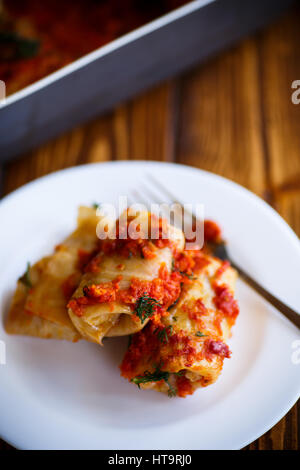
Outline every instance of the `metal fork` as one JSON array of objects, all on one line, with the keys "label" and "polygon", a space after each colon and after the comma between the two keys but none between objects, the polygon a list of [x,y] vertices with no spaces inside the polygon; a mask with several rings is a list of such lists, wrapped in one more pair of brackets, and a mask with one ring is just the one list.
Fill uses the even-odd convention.
[{"label": "metal fork", "polygon": [[[209,245],[212,251],[213,255],[223,260],[228,260],[232,266],[238,271],[240,277],[252,288],[271,304],[286,317],[296,326],[300,329],[300,314],[281,301],[267,290],[247,273],[235,262],[231,258],[227,250],[226,243],[223,241],[219,243],[210,243]],[[183,203],[158,181],[152,175],[148,175],[148,179],[163,193],[168,197],[170,203],[175,203],[183,209]],[[154,203],[162,203],[158,195],[151,189],[147,186],[143,185],[143,193],[147,195]],[[139,199],[139,202],[148,205],[147,201],[136,190],[132,192],[134,197]],[[196,220],[196,217],[191,213],[190,214],[193,224]],[[129,200],[130,203],[133,202]],[[185,212],[187,212],[185,208]]]}]

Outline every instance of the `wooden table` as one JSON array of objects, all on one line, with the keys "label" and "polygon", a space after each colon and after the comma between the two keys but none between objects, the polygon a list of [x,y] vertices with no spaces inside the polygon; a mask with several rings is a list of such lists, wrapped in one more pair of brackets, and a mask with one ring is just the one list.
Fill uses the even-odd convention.
[{"label": "wooden table", "polygon": [[[111,112],[48,143],[18,160],[6,165],[3,177],[4,195],[34,179],[51,172],[79,164],[122,159],[139,159],[160,160],[183,163],[214,172],[238,182],[262,197],[281,214],[299,235],[300,231],[300,106],[291,103],[291,83],[296,79],[300,80],[300,7],[295,7],[274,24],[184,75],[171,80],[120,106]],[[247,449],[300,449],[300,402],[271,430],[250,445]],[[0,440],[0,449],[10,448]]]}]

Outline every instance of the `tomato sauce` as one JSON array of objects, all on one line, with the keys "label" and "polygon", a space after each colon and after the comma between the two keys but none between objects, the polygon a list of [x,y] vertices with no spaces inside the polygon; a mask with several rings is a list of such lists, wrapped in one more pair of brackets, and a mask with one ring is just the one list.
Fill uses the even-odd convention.
[{"label": "tomato sauce", "polygon": [[214,355],[219,355],[217,356],[223,357],[230,358],[231,354],[228,345],[223,342],[219,340],[217,340],[207,339],[204,344],[204,356],[209,360],[211,360]]},{"label": "tomato sauce", "polygon": [[217,243],[221,242],[222,238],[221,239],[222,232],[221,234],[221,229],[218,225],[218,224],[213,221],[209,220],[205,220],[204,223],[204,238],[205,242]]},{"label": "tomato sauce", "polygon": [[197,299],[197,300],[190,302],[187,303],[182,305],[182,310],[186,312],[191,320],[195,320],[196,321],[201,322],[201,318],[202,316],[207,314],[207,309],[201,299]]},{"label": "tomato sauce", "polygon": [[[134,224],[134,220],[132,217],[128,216],[127,224],[123,226],[119,221],[117,221],[116,228],[116,239],[110,239],[100,240],[99,244],[99,248],[103,253],[107,255],[115,253],[123,257],[128,258],[135,256],[140,256],[146,259],[151,259],[155,258],[157,248],[161,249],[169,246],[175,254],[176,246],[167,236],[167,228],[165,220],[151,215],[148,221],[148,233],[144,233],[138,224],[131,228],[131,224]],[[135,229],[135,234],[136,238],[130,237],[130,229]]]},{"label": "tomato sauce", "polygon": [[182,275],[176,272],[169,273],[163,264],[159,272],[159,277],[150,281],[133,278],[128,289],[124,289],[120,290],[119,284],[122,277],[121,275],[111,282],[88,286],[83,289],[84,296],[71,300],[68,305],[76,315],[83,316],[85,306],[118,301],[131,306],[132,310],[135,310],[137,300],[141,297],[146,295],[157,300],[160,303],[154,306],[154,311],[160,316],[165,314],[168,307],[174,303],[179,296],[181,289]]},{"label": "tomato sauce", "polygon": [[33,40],[37,45],[29,55],[14,56],[11,51],[14,45],[0,40],[0,79],[6,83],[7,93],[11,94],[59,69],[75,60],[150,21],[186,3],[188,0],[163,0],[159,2],[153,2],[130,0],[108,0],[104,1],[86,0],[46,0],[42,2],[38,0],[16,0],[12,1],[4,0],[1,12],[1,32],[11,34],[17,34],[18,40],[23,38]]},{"label": "tomato sauce", "polygon": [[213,300],[215,304],[217,309],[218,309],[227,317],[233,320],[235,320],[239,313],[239,309],[238,304],[233,295],[226,284],[219,285],[215,282],[214,289],[216,294]]},{"label": "tomato sauce", "polygon": [[183,398],[189,395],[193,394],[194,391],[191,382],[184,376],[180,376],[176,378],[177,394],[178,396]]}]

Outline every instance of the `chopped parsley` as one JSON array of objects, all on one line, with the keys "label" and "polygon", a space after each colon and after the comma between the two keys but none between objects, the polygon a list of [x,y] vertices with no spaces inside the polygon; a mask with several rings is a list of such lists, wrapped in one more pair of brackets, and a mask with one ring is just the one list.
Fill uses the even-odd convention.
[{"label": "chopped parsley", "polygon": [[170,326],[164,328],[157,333],[157,335],[161,343],[165,344],[168,343],[169,340],[168,335],[172,335],[173,328],[170,324]]},{"label": "chopped parsley", "polygon": [[177,391],[176,390],[172,385],[168,383],[169,388],[168,392],[168,396],[171,398],[176,396],[177,395]]},{"label": "chopped parsley", "polygon": [[93,203],[92,206],[93,209],[97,210],[100,206],[100,204],[98,203]]},{"label": "chopped parsley", "polygon": [[166,371],[161,371],[159,367],[156,367],[156,368],[153,373],[146,371],[145,370],[144,375],[137,376],[131,380],[133,383],[137,384],[140,389],[140,384],[151,382],[157,382],[163,380],[167,383],[169,378],[170,373]]},{"label": "chopped parsley", "polygon": [[178,303],[180,296],[180,294],[177,299],[167,308],[167,311],[169,311]]},{"label": "chopped parsley", "polygon": [[189,279],[191,280],[195,280],[198,278],[193,275],[194,274],[189,274],[183,271],[179,271],[181,275],[185,276]]},{"label": "chopped parsley", "polygon": [[150,371],[145,371],[144,375],[136,376],[135,378],[131,379],[131,382],[135,383],[140,389],[140,384],[152,382],[158,382],[162,380],[166,381],[165,382],[168,386],[169,387],[168,394],[169,397],[173,397],[176,396],[177,392],[173,386],[169,383],[170,372],[166,371],[162,371],[159,366],[156,366],[156,367],[153,373],[149,372]]},{"label": "chopped parsley", "polygon": [[145,294],[139,298],[136,304],[135,312],[136,314],[139,318],[142,324],[143,324],[146,319],[150,318],[154,314],[154,310],[157,305],[161,305],[159,301],[157,299],[150,297],[147,293],[143,293]]},{"label": "chopped parsley", "polygon": [[30,288],[32,287],[32,283],[30,277],[30,270],[31,266],[29,262],[28,261],[27,266],[25,273],[18,279],[27,287]]},{"label": "chopped parsley", "polygon": [[199,337],[203,337],[208,336],[206,335],[202,332],[201,331],[197,331],[195,335],[195,336]]}]

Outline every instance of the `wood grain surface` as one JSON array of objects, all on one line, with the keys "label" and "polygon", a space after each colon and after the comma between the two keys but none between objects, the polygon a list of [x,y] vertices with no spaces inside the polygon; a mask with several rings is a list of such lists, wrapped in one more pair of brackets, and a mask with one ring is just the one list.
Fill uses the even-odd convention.
[{"label": "wood grain surface", "polygon": [[[112,112],[59,137],[15,161],[6,165],[2,174],[3,194],[7,194],[22,185],[50,172],[80,164],[121,159],[138,159],[161,160],[183,163],[218,173],[245,186],[266,200],[283,216],[300,236],[300,106],[291,103],[291,85],[294,80],[300,80],[300,8],[296,6],[274,24],[244,40],[236,46],[181,76],[175,78],[120,106]],[[277,425],[263,436],[248,446],[247,449],[300,449],[300,408],[299,401]],[[8,445],[0,440],[0,449],[10,449]]]}]

